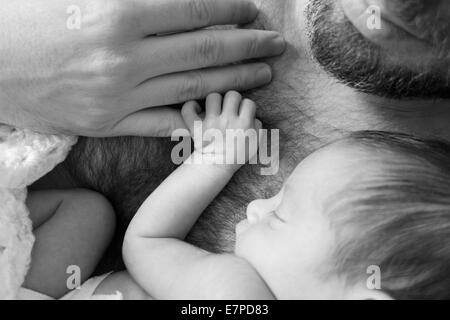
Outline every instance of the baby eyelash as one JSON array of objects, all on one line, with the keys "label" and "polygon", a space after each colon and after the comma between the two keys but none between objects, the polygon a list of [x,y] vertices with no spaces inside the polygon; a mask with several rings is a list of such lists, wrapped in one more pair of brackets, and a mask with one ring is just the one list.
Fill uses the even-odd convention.
[{"label": "baby eyelash", "polygon": [[278,218],[276,219],[278,219],[283,222],[285,223],[286,221],[279,216],[276,211],[271,212],[274,213],[272,214]]}]

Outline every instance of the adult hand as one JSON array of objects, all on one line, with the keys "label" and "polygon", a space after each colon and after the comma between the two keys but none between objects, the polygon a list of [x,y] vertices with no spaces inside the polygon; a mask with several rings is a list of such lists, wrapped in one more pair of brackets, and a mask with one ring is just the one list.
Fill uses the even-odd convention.
[{"label": "adult hand", "polygon": [[278,55],[285,49],[284,41],[276,32],[253,30],[211,30],[202,28],[216,25],[245,24],[255,19],[259,11],[249,0],[16,0],[3,2],[0,14],[0,122],[43,132],[93,136],[137,135],[152,136],[168,136],[174,129],[185,126],[179,111],[165,106],[203,97],[212,92],[223,92],[231,89],[244,90],[268,83],[271,78],[270,67],[260,63],[234,64],[247,59]]}]

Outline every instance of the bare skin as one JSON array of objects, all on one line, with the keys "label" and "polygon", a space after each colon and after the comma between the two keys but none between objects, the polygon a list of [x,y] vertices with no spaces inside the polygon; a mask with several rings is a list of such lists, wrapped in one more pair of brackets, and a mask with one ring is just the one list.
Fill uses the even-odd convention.
[{"label": "bare skin", "polygon": [[[258,103],[257,116],[267,128],[280,128],[280,170],[278,175],[265,177],[259,175],[259,168],[255,166],[246,166],[239,171],[222,193],[206,211],[187,239],[199,247],[215,252],[233,252],[235,224],[245,217],[245,207],[254,199],[271,197],[278,192],[284,179],[291,173],[298,163],[314,150],[352,131],[361,130],[381,130],[398,131],[430,137],[450,138],[450,130],[448,126],[450,119],[449,101],[426,100],[422,101],[391,100],[361,93],[340,83],[321,69],[311,55],[304,15],[308,0],[285,0],[280,8],[280,0],[262,0],[262,13],[255,26],[280,31],[289,43],[289,47],[284,56],[268,61],[274,69],[274,80],[269,86],[244,94]],[[57,170],[63,174],[72,173],[71,183],[62,183],[52,175],[39,182],[36,187],[57,183],[61,187],[75,185],[94,189],[106,195],[114,205],[119,217],[119,224],[122,232],[143,201],[175,167],[170,160],[171,143],[166,140],[135,138],[120,138],[101,140],[87,139],[80,142],[64,165]]]},{"label": "bare skin", "polygon": [[189,99],[205,97],[210,90],[249,89],[270,82],[271,70],[264,64],[234,64],[239,61],[276,55],[284,50],[284,40],[272,31],[230,30],[204,30],[208,26],[241,24],[253,21],[258,12],[254,4],[247,0],[228,1],[206,0],[165,0],[19,0],[2,4],[0,16],[0,122],[16,127],[32,129],[38,132],[55,133],[92,137],[137,136],[168,137],[174,129],[184,124],[178,111],[161,106],[184,102]]}]

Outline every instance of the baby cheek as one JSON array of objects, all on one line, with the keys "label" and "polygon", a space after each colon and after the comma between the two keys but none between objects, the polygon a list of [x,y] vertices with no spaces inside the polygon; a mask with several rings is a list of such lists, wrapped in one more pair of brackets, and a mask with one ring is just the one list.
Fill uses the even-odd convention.
[{"label": "baby cheek", "polygon": [[264,226],[260,224],[256,224],[251,226],[247,229],[236,236],[236,254],[246,256],[253,255],[260,250],[260,246],[265,243],[265,233],[268,233],[264,230]]}]

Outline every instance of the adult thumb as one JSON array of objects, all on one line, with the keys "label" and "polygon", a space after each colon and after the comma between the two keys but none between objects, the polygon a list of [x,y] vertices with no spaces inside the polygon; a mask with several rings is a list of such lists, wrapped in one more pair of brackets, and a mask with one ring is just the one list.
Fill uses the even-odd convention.
[{"label": "adult thumb", "polygon": [[183,129],[188,130],[181,115],[180,110],[169,107],[161,107],[159,108],[154,108],[142,110],[129,115],[124,118],[117,123],[107,132],[103,133],[107,136],[113,137],[116,136],[133,136],[156,137],[169,137],[178,129]]}]

